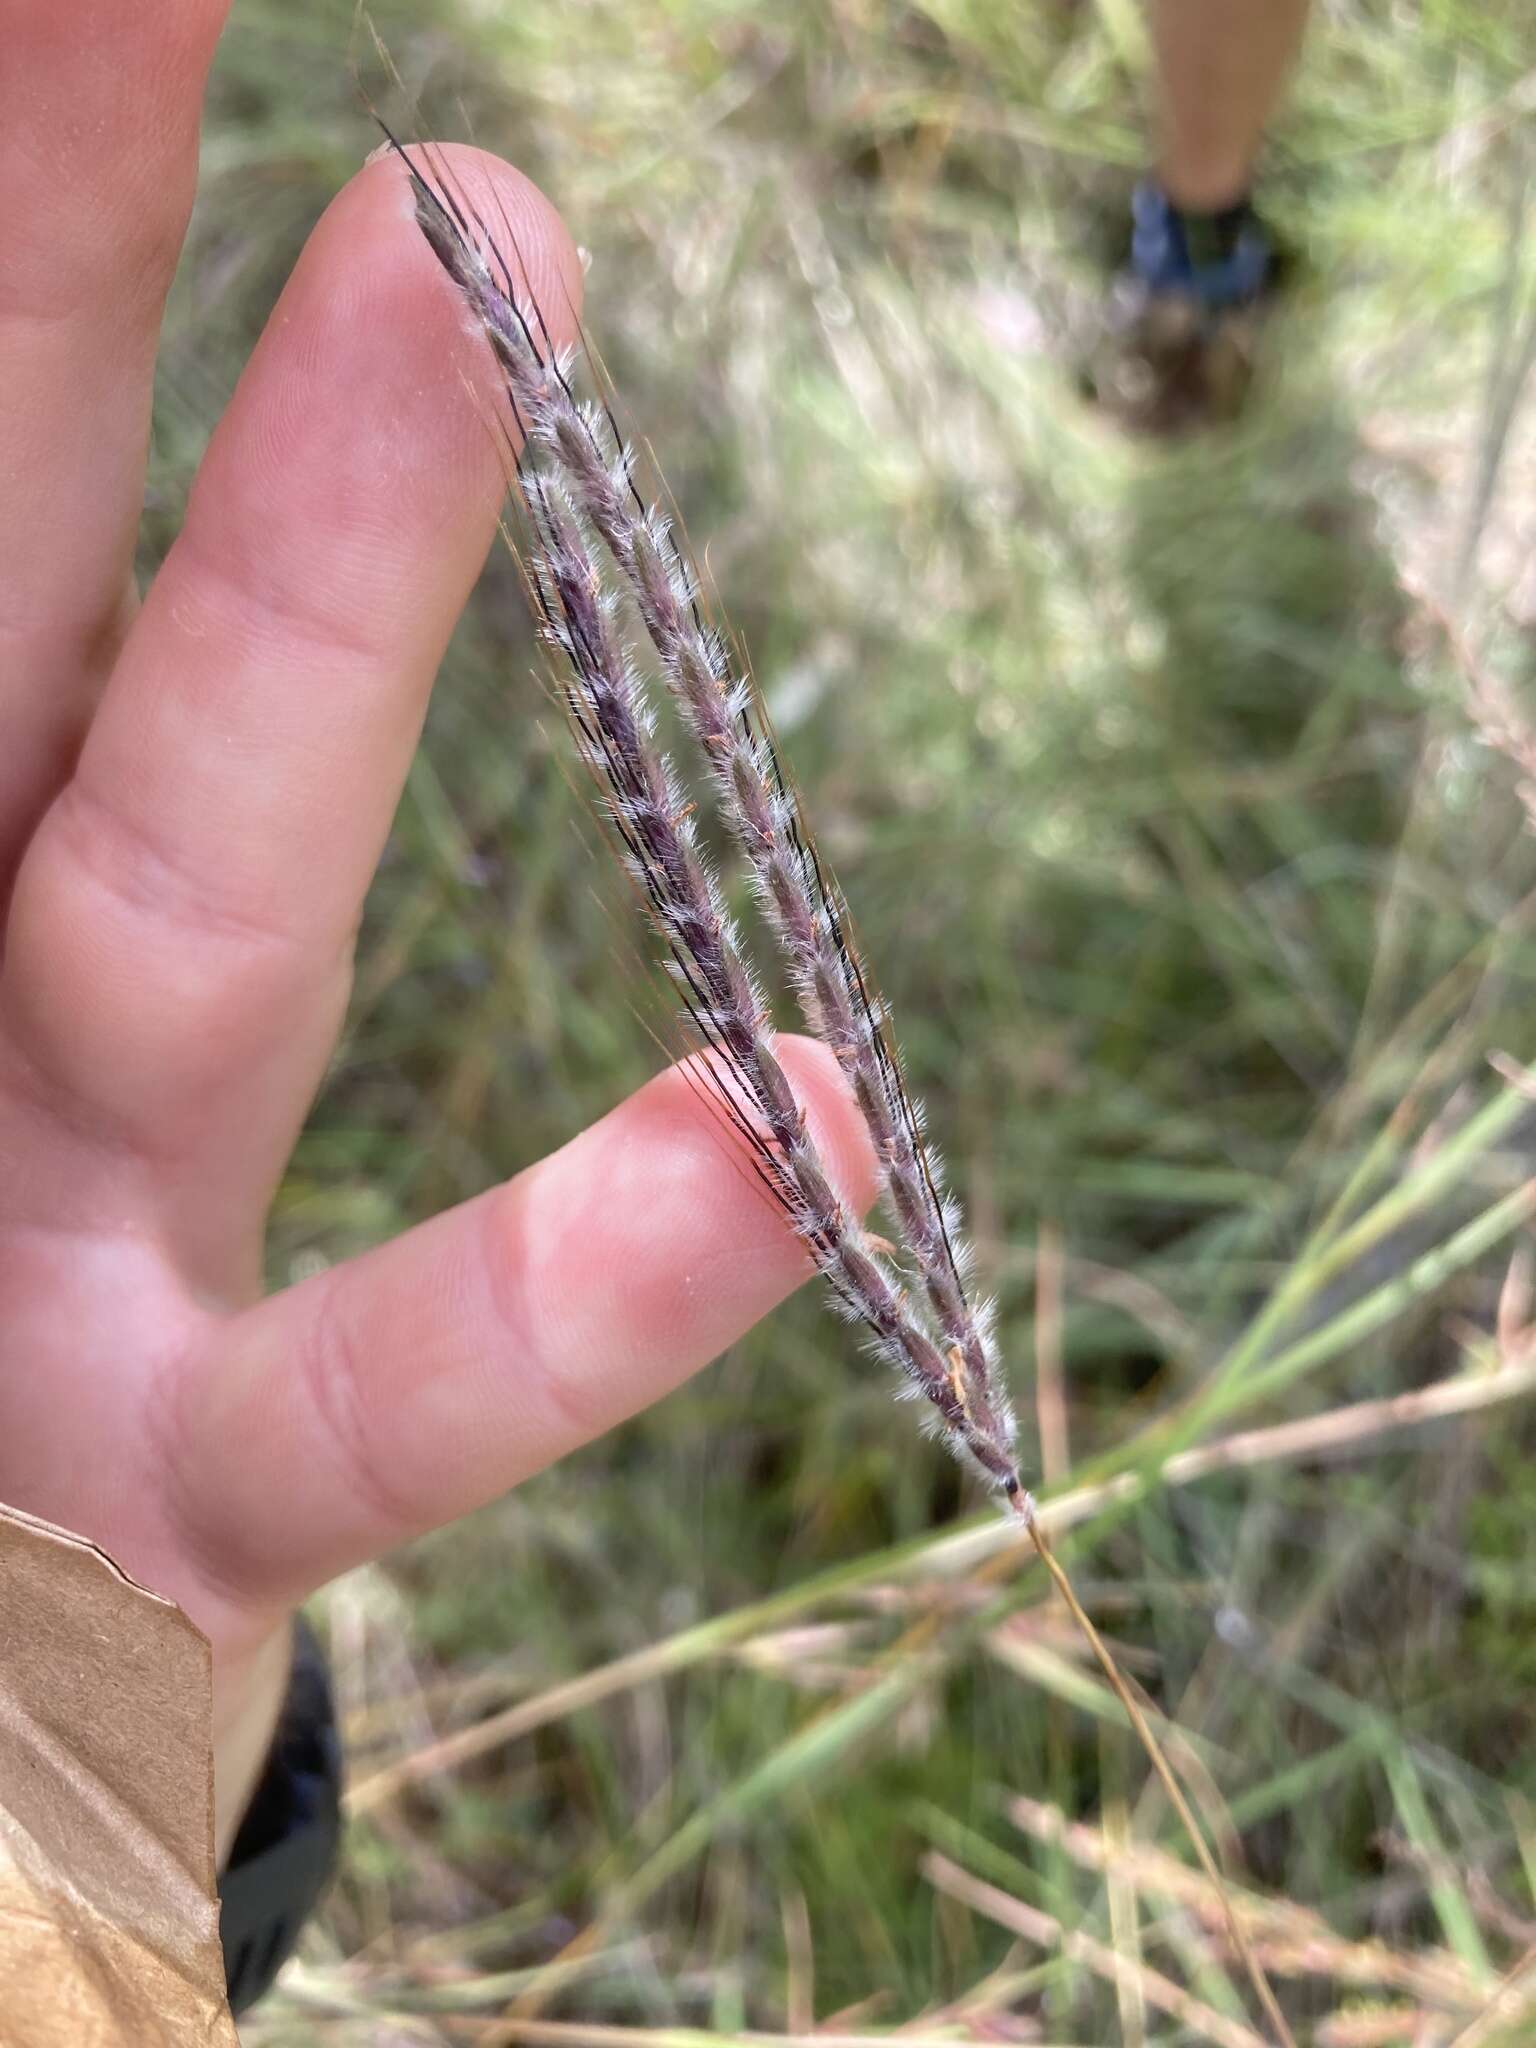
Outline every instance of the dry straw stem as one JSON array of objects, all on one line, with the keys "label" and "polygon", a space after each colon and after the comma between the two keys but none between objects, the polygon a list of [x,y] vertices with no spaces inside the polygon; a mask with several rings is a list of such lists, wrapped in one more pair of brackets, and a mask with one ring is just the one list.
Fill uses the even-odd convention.
[{"label": "dry straw stem", "polygon": [[476,2008],[504,2003],[538,1980],[552,1990],[566,1990],[579,1982],[589,1987],[595,1979],[618,1984],[633,1982],[635,1974],[652,1960],[649,1943],[633,1939],[568,1960],[497,1972],[480,1972],[438,1982],[400,1981],[395,1977],[372,1994],[341,1970],[330,1971],[295,1960],[284,1968],[280,1994],[303,2011],[341,2018],[379,2018],[383,2015],[452,2015],[473,2013]]},{"label": "dry straw stem", "polygon": [[[1484,1991],[1452,1952],[1400,1953],[1375,1940],[1344,1941],[1319,1915],[1287,1898],[1263,1896],[1229,1884],[1226,1889],[1234,1910],[1251,1938],[1262,1944],[1270,1967],[1284,1974],[1326,1975],[1338,1985],[1389,1987],[1448,2012],[1463,2013],[1481,2006]],[[1085,1869],[1129,1879],[1140,1891],[1187,1909],[1210,1929],[1219,1929],[1224,1919],[1221,1902],[1206,1878],[1152,1843],[1108,1839],[1105,1833],[1085,1823],[1070,1821],[1057,1807],[1019,1795],[1009,1802],[1009,1818],[1032,1838],[1064,1852]]]},{"label": "dry straw stem", "polygon": [[[1127,1876],[1112,1868],[1106,1879],[1106,1902],[1108,1907],[1110,1943],[1116,1950],[1138,1965],[1145,1956],[1140,1902],[1134,1885]],[[1129,1982],[1115,1987],[1121,2037],[1120,2048],[1147,2048],[1148,2010],[1144,1991],[1139,1982]],[[1127,1845],[1131,1832],[1131,1817],[1124,1795],[1116,1790],[1104,1799],[1105,1828],[1119,1845]]]},{"label": "dry straw stem", "polygon": [[1517,2043],[1529,2040],[1532,2015],[1536,2012],[1536,1947],[1527,1952],[1507,1974],[1483,2011],[1449,2044],[1449,2048],[1517,2048]]},{"label": "dry straw stem", "polygon": [[1400,2007],[1335,2012],[1319,2023],[1314,2038],[1315,2048],[1437,2048],[1432,2035],[1426,2035],[1425,2016],[1416,2008]]},{"label": "dry straw stem", "polygon": [[[459,1769],[558,1720],[643,1684],[654,1683],[723,1654],[820,1606],[903,1576],[968,1569],[1012,1539],[1009,1528],[990,1523],[836,1567],[804,1584],[700,1623],[519,1702],[504,1711],[428,1744],[350,1785],[345,1801],[352,1815],[376,1811],[413,1785]],[[1421,1391],[1340,1408],[1320,1416],[1239,1433],[1171,1457],[1157,1470],[1157,1482],[1170,1487],[1193,1484],[1212,1473],[1352,1450],[1391,1431],[1474,1413],[1536,1392],[1536,1356],[1492,1370],[1463,1373]],[[1055,1534],[1072,1528],[1146,1487],[1141,1475],[1129,1473],[1077,1489],[1039,1507],[1039,1520]]]},{"label": "dry straw stem", "polygon": [[[473,2037],[491,2047],[494,2042],[525,2043],[531,2048],[956,2048],[957,2039],[968,2038],[949,2031],[842,2032],[832,2029],[777,2034],[753,2031],[734,2031],[681,2027],[650,2028],[516,2018],[489,2028]],[[1051,2048],[1047,2042],[1037,2048]]]},{"label": "dry straw stem", "polygon": [[1441,636],[1462,681],[1465,705],[1472,728],[1485,746],[1502,755],[1514,771],[1516,793],[1530,827],[1536,830],[1536,730],[1511,684],[1476,650],[1469,631],[1451,610],[1421,579],[1405,576],[1401,580],[1403,591],[1425,622]]},{"label": "dry straw stem", "polygon": [[1216,2011],[1178,1984],[1142,1962],[1135,1962],[1080,1930],[1064,1929],[1059,1921],[968,1872],[937,1851],[929,1851],[922,1861],[923,1876],[937,1889],[1026,1940],[1045,1948],[1059,1947],[1062,1953],[1114,1984],[1133,1983],[1146,2001],[1221,2048],[1268,2048],[1263,2039],[1244,2023]]},{"label": "dry straw stem", "polygon": [[[901,1707],[936,1681],[953,1649],[953,1633],[943,1635],[944,1615],[935,1609],[919,1617],[880,1657],[876,1666],[845,1696],[828,1704],[773,1750],[745,1777],[696,1810],[618,1886],[599,1914],[560,1952],[562,1960],[586,1954],[640,1910],[661,1886],[671,1881],[705,1852],[724,1826],[737,1826],[752,1814],[836,1767],[852,1750],[888,1724]],[[1027,1555],[1016,1545],[994,1556],[976,1576],[976,1583],[1002,1583],[978,1626],[1012,1601],[1007,1585]],[[522,2020],[543,2009],[551,1987],[537,1982],[521,1994],[507,2017]],[[492,2034],[490,2044],[499,2044],[503,2037]]]},{"label": "dry straw stem", "polygon": [[1026,1523],[1041,1559],[1122,1706],[1177,1815],[1220,1902],[1227,1932],[1277,2039],[1288,2048],[1294,2048],[1293,2036],[1238,1916],[1198,1821],[1136,1696],[1080,1601],[1064,1568],[1059,1564],[1031,1504],[1025,1511]]},{"label": "dry straw stem", "polygon": [[[532,2015],[477,2019],[465,2011],[486,1984],[493,1989],[501,1979],[473,1979],[462,1985],[443,1985],[430,2003],[423,1997],[408,2009],[392,1994],[377,2000],[320,1970],[290,1963],[274,1996],[307,2011],[348,2019],[379,2020],[406,2009],[453,2015],[453,2038],[475,2041],[491,2048],[494,2042],[533,2044],[533,2048],[719,2048],[739,2043],[741,2048],[895,2048],[955,2048],[956,2032],[925,2032],[921,2024],[882,2033],[806,2027],[779,2033],[745,2030],[733,2032],[686,2027],[652,2027],[546,2020]],[[591,1975],[593,1965],[616,1965],[621,1958],[611,1950],[587,1962],[583,1974]],[[623,1953],[632,1967],[643,1945],[631,1943]]]}]

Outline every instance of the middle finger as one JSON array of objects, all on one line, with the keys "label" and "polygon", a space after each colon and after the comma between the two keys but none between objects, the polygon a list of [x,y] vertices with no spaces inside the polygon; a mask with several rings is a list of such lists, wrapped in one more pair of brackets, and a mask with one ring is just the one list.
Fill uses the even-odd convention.
[{"label": "middle finger", "polygon": [[[199,1265],[261,1214],[330,1050],[346,997],[352,933],[403,784],[437,662],[489,545],[504,490],[503,458],[483,416],[489,362],[417,229],[400,165],[371,163],[335,201],[313,235],[208,451],[183,531],[152,588],[68,787],[46,819],[19,876],[4,983],[6,1022],[34,1063],[123,1140],[185,1166],[186,1203],[170,1221]],[[507,222],[552,328],[569,327],[580,284],[575,252],[548,203],[516,172],[471,150],[445,152],[490,219]]]}]

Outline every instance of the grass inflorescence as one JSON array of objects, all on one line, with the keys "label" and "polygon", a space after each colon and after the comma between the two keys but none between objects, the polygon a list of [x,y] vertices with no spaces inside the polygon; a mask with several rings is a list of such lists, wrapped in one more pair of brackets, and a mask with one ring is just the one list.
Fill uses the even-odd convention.
[{"label": "grass inflorescence", "polygon": [[[705,622],[698,579],[665,515],[639,491],[633,453],[618,436],[611,407],[579,400],[541,308],[528,296],[517,246],[506,247],[430,150],[409,153],[390,137],[411,179],[419,225],[496,360],[521,449],[516,471],[530,539],[528,583],[545,639],[559,660],[561,684],[582,757],[596,780],[626,866],[640,888],[687,1015],[709,1057],[698,1072],[722,1119],[744,1143],[758,1182],[805,1245],[839,1305],[868,1331],[873,1348],[931,1408],[950,1443],[1023,1509],[1026,1501],[1012,1452],[1014,1424],[984,1312],[968,1298],[959,1206],[943,1194],[880,1002],[747,672],[734,669],[725,633]],[[694,828],[692,801],[657,740],[647,681],[621,634],[620,594],[632,603],[701,755],[785,960],[804,1022],[845,1071],[869,1135],[906,1273],[903,1277],[835,1190],[772,1045],[771,1012]]]},{"label": "grass inflorescence", "polygon": [[[1530,26],[1516,5],[1322,7],[1264,189],[1299,266],[1233,432],[1170,449],[1129,446],[1076,399],[1072,350],[1106,283],[1101,253],[1145,145],[1135,8],[580,6],[374,0],[382,32],[441,128],[503,149],[553,193],[585,245],[615,382],[636,401],[738,628],[901,1024],[906,1071],[955,1167],[1002,1353],[1025,1390],[1037,1341],[1061,1363],[1041,1519],[1226,1848],[1229,1893],[1295,2024],[1321,2048],[1524,2039],[1535,1869],[1529,1104],[1500,1078],[1529,1062],[1536,972],[1536,850],[1502,746],[1529,698],[1531,409],[1520,382],[1533,273],[1515,199],[1528,173]],[[955,2038],[1156,2044],[1244,2027],[1232,1941],[1110,1693],[1046,1592],[999,1516],[956,1525],[957,1467],[891,1428],[877,1376],[847,1371],[845,1337],[807,1297],[662,1409],[482,1515],[335,1589],[326,1604],[358,1789],[347,1867],[299,1973],[249,2028],[265,2044],[617,2040]],[[613,986],[610,907],[576,848],[564,726],[508,711],[523,592],[494,570],[448,666],[363,937],[351,1035],[273,1220],[273,1279],[374,1240],[546,1152],[642,1078],[654,1056]],[[216,81],[206,180],[157,413],[156,524],[169,534],[194,457],[304,230],[372,141],[345,70],[352,6],[244,0]]]}]

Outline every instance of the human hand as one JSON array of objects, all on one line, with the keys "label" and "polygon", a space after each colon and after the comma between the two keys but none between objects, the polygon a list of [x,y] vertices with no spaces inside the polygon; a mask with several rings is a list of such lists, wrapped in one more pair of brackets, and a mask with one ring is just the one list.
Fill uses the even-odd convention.
[{"label": "human hand", "polygon": [[[343,1019],[362,898],[387,835],[442,650],[494,534],[504,471],[475,394],[489,367],[418,230],[399,164],[371,162],[336,199],[314,232],[207,452],[182,533],[140,607],[131,581],[158,320],[195,185],[198,108],[224,0],[0,0],[0,45],[8,53],[0,234],[0,891],[7,905],[0,976],[0,1498],[86,1534],[193,1617],[213,1643],[219,1855],[226,1851],[262,1761],[286,1676],[291,1608],[329,1576],[486,1501],[631,1414],[711,1358],[809,1273],[806,1255],[674,1069],[517,1179],[352,1262],[261,1300],[263,1219]],[[520,174],[476,151],[452,150],[454,169],[510,220],[551,326],[570,325],[581,279],[569,240],[548,204]],[[839,1180],[859,1200],[871,1188],[866,1143],[829,1054],[790,1040],[783,1057]]]}]

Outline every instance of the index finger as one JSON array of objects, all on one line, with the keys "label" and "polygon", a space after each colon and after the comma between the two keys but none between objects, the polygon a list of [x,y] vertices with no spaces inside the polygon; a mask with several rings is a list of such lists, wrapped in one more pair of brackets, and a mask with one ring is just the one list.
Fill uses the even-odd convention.
[{"label": "index finger", "polygon": [[[250,1236],[259,1220],[340,1026],[354,927],[399,799],[440,656],[493,538],[504,493],[506,450],[493,435],[494,366],[416,225],[408,179],[397,161],[373,161],[352,180],[315,229],[204,459],[183,530],[152,588],[88,736],[76,773],[40,829],[18,878],[6,972],[7,1021],[37,1065],[122,1141],[178,1166],[186,1201],[166,1222],[175,1246],[211,1284],[201,1247]],[[570,335],[581,276],[573,247],[553,208],[522,174],[478,151],[452,147],[440,155],[488,218],[514,237],[553,328]]]}]

